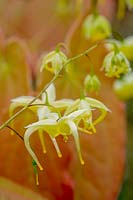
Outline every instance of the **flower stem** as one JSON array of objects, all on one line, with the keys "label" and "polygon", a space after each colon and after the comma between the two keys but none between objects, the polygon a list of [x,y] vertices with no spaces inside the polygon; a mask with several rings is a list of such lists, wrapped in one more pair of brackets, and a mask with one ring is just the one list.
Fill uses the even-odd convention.
[{"label": "flower stem", "polygon": [[20,139],[24,141],[24,138],[14,129],[8,125],[6,127],[15,133]]},{"label": "flower stem", "polygon": [[[31,104],[35,102],[45,91],[59,76],[61,71],[62,71],[62,69],[58,72],[59,73],[55,75],[48,84],[44,86],[44,88],[40,91],[38,95],[25,106],[16,113],[6,121],[0,126],[0,131],[6,127],[8,126],[8,123],[9,125],[11,121],[12,121],[22,113],[30,106],[31,106]],[[71,62],[72,62],[78,59],[79,58],[84,56],[96,48],[101,44],[101,41],[95,44],[85,51],[69,59],[68,60],[64,65],[64,67]]]}]

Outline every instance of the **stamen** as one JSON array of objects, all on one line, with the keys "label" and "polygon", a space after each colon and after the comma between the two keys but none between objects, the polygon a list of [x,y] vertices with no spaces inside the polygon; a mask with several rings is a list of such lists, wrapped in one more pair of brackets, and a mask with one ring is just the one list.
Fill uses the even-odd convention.
[{"label": "stamen", "polygon": [[86,130],[82,128],[78,127],[78,130],[82,132],[90,135],[91,134],[93,134],[93,132]]},{"label": "stamen", "polygon": [[56,139],[50,136],[51,139],[55,147],[58,157],[61,158],[62,156],[62,154],[56,141]]},{"label": "stamen", "polygon": [[79,158],[82,165],[86,164],[85,163],[82,157],[81,152],[78,152]]},{"label": "stamen", "polygon": [[93,122],[91,122],[90,125],[91,128],[94,133],[96,133],[96,130],[93,124]]},{"label": "stamen", "polygon": [[68,140],[68,136],[65,135],[63,138],[64,142],[66,143]]},{"label": "stamen", "polygon": [[38,132],[39,132],[39,136],[42,147],[43,153],[44,153],[48,152],[46,150],[45,142],[44,141],[43,130],[39,129]]},{"label": "stamen", "polygon": [[36,183],[37,187],[39,185],[39,181],[38,174],[39,173],[35,174]]},{"label": "stamen", "polygon": [[35,180],[37,187],[39,185],[38,172],[37,168],[37,164],[34,159],[33,161],[32,159],[32,165],[34,170],[35,176]]}]

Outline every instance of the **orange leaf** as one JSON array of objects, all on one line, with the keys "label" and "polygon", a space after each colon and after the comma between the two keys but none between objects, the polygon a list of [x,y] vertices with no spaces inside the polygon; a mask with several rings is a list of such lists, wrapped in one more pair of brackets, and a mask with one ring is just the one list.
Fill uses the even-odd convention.
[{"label": "orange leaf", "polygon": [[20,41],[16,38],[12,38],[3,43],[0,48],[1,49],[0,54],[0,66],[1,64],[0,71],[0,109],[3,114],[7,112],[9,104],[11,98],[14,98],[20,95],[26,95],[29,93],[31,84],[31,76],[29,73],[27,61],[27,50],[25,46],[22,41]]},{"label": "orange leaf", "polygon": [[12,182],[7,179],[0,177],[0,199],[3,200],[31,200],[35,199],[38,200],[48,200],[42,197],[38,194],[19,185]]}]

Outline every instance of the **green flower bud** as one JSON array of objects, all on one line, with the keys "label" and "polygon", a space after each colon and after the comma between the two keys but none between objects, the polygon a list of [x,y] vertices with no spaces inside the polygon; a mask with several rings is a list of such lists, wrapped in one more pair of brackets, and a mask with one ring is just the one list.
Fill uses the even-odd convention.
[{"label": "green flower bud", "polygon": [[127,5],[129,9],[133,9],[133,0],[126,0]]},{"label": "green flower bud", "polygon": [[83,24],[83,34],[86,39],[90,39],[94,40],[94,41],[103,39],[109,37],[111,34],[111,26],[109,21],[103,16],[96,14],[98,15],[94,14],[92,14],[88,16],[85,20]]},{"label": "green flower bud", "polygon": [[130,63],[129,62],[125,56],[122,52],[119,52],[117,53],[113,51],[114,52],[111,52],[105,56],[103,63],[103,65],[102,69],[106,70],[105,71],[105,75],[109,77],[115,77],[119,78],[121,74],[122,75],[126,74],[131,70],[130,65]]},{"label": "green flower bud", "polygon": [[49,53],[45,56],[42,58],[42,62],[40,70],[41,71],[45,69],[56,75],[57,74],[59,73],[64,66],[64,65],[67,61],[67,58],[65,54],[60,51],[54,50],[56,51],[53,51]]},{"label": "green flower bud", "polygon": [[87,75],[84,81],[85,91],[88,92],[98,92],[100,88],[101,84],[99,79],[98,78],[95,74],[91,75],[92,74],[88,75]]},{"label": "green flower bud", "polygon": [[130,73],[122,77],[122,79],[116,80],[114,83],[113,87],[115,92],[119,98],[123,100],[127,100],[131,98],[133,98],[133,72]]}]

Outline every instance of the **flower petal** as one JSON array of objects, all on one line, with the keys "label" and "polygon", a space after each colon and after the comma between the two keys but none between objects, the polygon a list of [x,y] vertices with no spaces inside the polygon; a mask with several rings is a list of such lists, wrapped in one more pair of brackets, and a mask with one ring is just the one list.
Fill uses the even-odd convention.
[{"label": "flower petal", "polygon": [[58,100],[54,102],[53,103],[52,105],[57,108],[59,109],[63,109],[62,110],[67,108],[67,107],[71,106],[74,101],[70,99],[60,99],[62,100]]},{"label": "flower petal", "polygon": [[73,112],[68,115],[61,118],[61,120],[67,119],[74,120],[81,120],[86,112],[89,110],[86,109],[80,109],[82,110],[78,110]]},{"label": "flower petal", "polygon": [[101,102],[97,100],[92,98],[87,97],[85,98],[88,103],[89,103],[92,108],[97,108],[101,111],[101,115],[94,121],[93,120],[93,125],[95,125],[101,122],[105,117],[107,113],[107,110],[109,113],[110,110]]},{"label": "flower petal", "polygon": [[[50,104],[55,101],[56,97],[55,87],[53,83],[47,88],[46,92],[43,93],[42,97],[42,101],[45,102],[48,100],[49,105]],[[46,95],[47,92],[47,97]],[[48,98],[48,99],[47,100],[47,98]]]},{"label": "flower petal", "polygon": [[67,115],[74,111],[78,108],[80,101],[80,99],[76,99],[78,100],[75,100],[71,106],[69,107],[68,108],[65,112],[64,115]]},{"label": "flower petal", "polygon": [[57,152],[57,154],[59,158],[62,157],[62,154],[57,143],[56,139],[50,136],[51,139]]},{"label": "flower petal", "polygon": [[50,119],[44,119],[46,120],[41,120],[37,122],[31,124],[25,127],[25,128],[36,127],[39,129],[41,128],[42,129],[47,132],[47,133],[53,137],[57,137],[55,136],[59,135],[57,129],[58,124],[57,124],[56,120]]},{"label": "flower petal", "polygon": [[38,130],[39,134],[39,138],[42,146],[43,153],[46,153],[47,152],[46,149],[44,138],[44,134],[42,129],[40,129]]},{"label": "flower petal", "polygon": [[37,127],[31,127],[27,129],[24,135],[24,142],[27,149],[32,158],[34,159],[41,171],[42,169],[43,171],[43,168],[40,163],[37,157],[33,151],[30,145],[29,140],[29,139],[33,132],[34,132],[39,128]]},{"label": "flower petal", "polygon": [[58,113],[52,112],[50,110],[47,106],[45,106],[38,109],[38,114],[39,120],[47,119],[51,119],[58,120],[59,116]]},{"label": "flower petal", "polygon": [[82,157],[80,148],[79,137],[77,129],[77,127],[73,121],[69,120],[67,121],[69,122],[67,122],[70,128],[71,132],[72,136],[73,135],[76,145],[77,150],[81,164],[83,165],[84,163],[84,161]]}]

